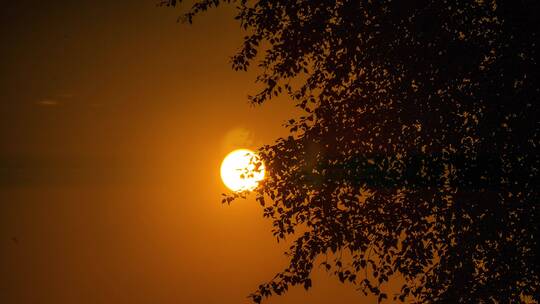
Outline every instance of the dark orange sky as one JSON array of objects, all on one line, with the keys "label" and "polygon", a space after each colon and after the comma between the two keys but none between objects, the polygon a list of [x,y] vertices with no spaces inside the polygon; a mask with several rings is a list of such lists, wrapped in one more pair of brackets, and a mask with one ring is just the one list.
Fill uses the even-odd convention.
[{"label": "dark orange sky", "polygon": [[[249,106],[245,95],[255,91],[254,73],[233,73],[227,60],[241,42],[242,34],[229,9],[214,10],[197,19],[193,27],[176,23],[177,10],[156,7],[154,1],[5,1],[1,8],[0,155],[0,303],[244,303],[248,294],[286,265],[285,246],[276,243],[270,231],[271,223],[262,218],[262,210],[253,200],[237,201],[231,206],[220,205],[220,194],[226,190],[219,179],[219,166],[223,157],[234,148],[254,148],[287,133],[280,125],[294,114],[294,108],[285,100],[277,100],[260,107]],[[298,287],[282,297],[274,297],[266,303],[374,303],[349,287],[321,272],[315,272],[314,287],[309,293]]]}]

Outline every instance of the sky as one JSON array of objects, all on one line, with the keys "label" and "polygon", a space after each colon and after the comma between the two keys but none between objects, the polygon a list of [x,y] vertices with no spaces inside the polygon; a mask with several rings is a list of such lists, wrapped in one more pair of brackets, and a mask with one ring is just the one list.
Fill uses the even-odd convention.
[{"label": "sky", "polygon": [[[234,202],[231,206],[220,204],[221,193],[228,191],[219,178],[219,167],[224,155],[237,148],[256,148],[288,133],[281,125],[298,112],[285,97],[260,106],[249,105],[246,96],[258,90],[254,80],[256,72],[233,72],[228,59],[239,48],[243,35],[230,7],[213,10],[196,19],[193,26],[176,23],[180,10],[158,7],[153,0],[127,1],[4,1],[0,13],[0,290],[0,303],[247,303],[247,295],[287,265],[287,258],[283,255],[286,245],[277,243],[271,232],[271,221],[262,218],[262,208],[251,198]],[[349,285],[344,285],[321,270],[314,270],[313,288],[307,293],[299,286],[283,296],[270,298],[266,303],[374,303],[375,299],[364,297]]]}]

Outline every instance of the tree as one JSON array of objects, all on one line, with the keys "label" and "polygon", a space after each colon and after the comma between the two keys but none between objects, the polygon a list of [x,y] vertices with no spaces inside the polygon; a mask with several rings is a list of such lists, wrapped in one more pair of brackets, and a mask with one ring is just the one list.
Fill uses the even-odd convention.
[{"label": "tree", "polygon": [[[320,262],[342,281],[357,285],[382,300],[389,296],[383,292],[384,283],[394,275],[402,276],[405,283],[394,299],[424,302],[496,303],[540,301],[540,267],[538,261],[539,212],[538,199],[540,159],[536,151],[539,144],[539,110],[538,27],[539,3],[534,1],[513,1],[357,0],[237,1],[199,0],[182,16],[190,24],[196,15],[224,2],[236,4],[238,21],[247,33],[241,49],[231,60],[234,70],[246,70],[253,61],[262,69],[257,79],[265,88],[248,99],[255,104],[260,104],[280,94],[286,94],[306,114],[289,120],[290,136],[259,148],[269,176],[255,192],[265,215],[273,221],[273,233],[280,240],[290,236],[295,240],[289,251],[290,265],[250,296],[257,303],[271,294],[282,294],[292,285],[311,286],[310,274],[320,256],[331,256],[330,261]],[[244,194],[233,194],[223,200],[228,202]],[[178,1],[168,0],[165,4],[175,6]]]}]

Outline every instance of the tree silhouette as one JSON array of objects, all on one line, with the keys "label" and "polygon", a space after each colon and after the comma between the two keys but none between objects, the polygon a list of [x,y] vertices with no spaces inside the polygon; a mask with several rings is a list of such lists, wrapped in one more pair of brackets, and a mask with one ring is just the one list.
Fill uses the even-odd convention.
[{"label": "tree silhouette", "polygon": [[[306,114],[288,120],[291,135],[259,149],[269,175],[255,192],[266,216],[273,221],[273,233],[279,239],[294,238],[289,251],[290,265],[250,296],[257,304],[266,296],[283,293],[292,285],[311,286],[310,272],[320,263],[343,282],[349,282],[378,297],[421,302],[498,303],[540,301],[538,250],[539,221],[538,195],[540,159],[536,151],[539,144],[539,102],[538,35],[540,7],[538,1],[458,1],[278,0],[233,1],[203,0],[195,3],[182,17],[191,24],[194,16],[224,2],[237,5],[237,19],[248,33],[239,52],[231,59],[234,70],[246,70],[253,61],[262,69],[257,78],[265,87],[249,100],[256,105],[284,93]],[[406,282],[397,294],[386,295],[383,284],[396,274]],[[223,199],[228,203],[244,194],[234,194]],[[174,7],[178,1],[170,0],[163,3]]]}]

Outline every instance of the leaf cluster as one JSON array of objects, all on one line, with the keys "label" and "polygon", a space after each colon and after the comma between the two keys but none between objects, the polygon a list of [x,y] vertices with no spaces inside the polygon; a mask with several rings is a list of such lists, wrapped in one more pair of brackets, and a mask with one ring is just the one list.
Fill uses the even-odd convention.
[{"label": "leaf cluster", "polygon": [[[233,69],[246,70],[253,61],[262,69],[257,79],[264,88],[249,99],[258,105],[280,94],[286,94],[305,114],[288,120],[291,135],[259,148],[269,176],[256,191],[257,200],[263,207],[263,215],[273,220],[273,233],[280,241],[290,236],[294,241],[288,252],[290,265],[250,296],[257,303],[267,296],[284,293],[290,286],[301,285],[308,289],[312,284],[310,276],[318,257],[328,257],[322,266],[343,282],[348,282],[379,298],[423,302],[476,303],[524,302],[527,298],[539,303],[538,224],[540,220],[538,202],[540,159],[538,155],[539,135],[538,15],[540,11],[538,1],[432,1],[428,0],[398,1],[321,0],[223,1],[198,1],[185,16],[190,23],[195,15],[223,2],[234,3],[237,8],[237,20],[248,33],[240,50],[232,59]],[[398,293],[389,296],[384,290],[385,283],[396,274],[406,281]]]}]

